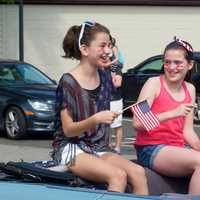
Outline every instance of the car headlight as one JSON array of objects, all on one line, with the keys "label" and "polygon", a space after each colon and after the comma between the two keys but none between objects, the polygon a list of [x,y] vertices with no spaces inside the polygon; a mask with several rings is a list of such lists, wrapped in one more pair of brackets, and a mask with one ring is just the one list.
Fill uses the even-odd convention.
[{"label": "car headlight", "polygon": [[54,111],[54,107],[52,103],[49,102],[51,101],[44,102],[36,100],[28,100],[29,104],[33,107],[32,108],[38,111],[47,111],[51,112]]}]

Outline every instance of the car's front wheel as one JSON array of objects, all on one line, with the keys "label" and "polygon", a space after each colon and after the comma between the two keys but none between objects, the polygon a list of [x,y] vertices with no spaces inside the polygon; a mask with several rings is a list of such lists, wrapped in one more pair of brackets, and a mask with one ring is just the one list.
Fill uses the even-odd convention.
[{"label": "car's front wheel", "polygon": [[20,109],[17,107],[13,106],[9,108],[8,109],[5,115],[5,128],[8,138],[13,139],[18,139],[23,138],[26,134],[26,123],[24,115]]}]

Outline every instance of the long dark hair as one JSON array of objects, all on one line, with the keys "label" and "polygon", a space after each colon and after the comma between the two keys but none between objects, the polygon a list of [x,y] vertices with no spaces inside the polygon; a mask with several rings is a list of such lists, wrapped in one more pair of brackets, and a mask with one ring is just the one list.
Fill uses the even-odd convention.
[{"label": "long dark hair", "polygon": [[79,41],[80,43],[80,44],[84,44],[88,46],[89,46],[91,42],[95,37],[96,34],[100,32],[103,32],[108,34],[110,38],[110,39],[112,43],[112,37],[110,33],[109,29],[104,26],[100,24],[95,22],[94,25],[90,26],[86,25],[84,27],[84,31],[80,42],[79,39],[79,38],[82,26],[83,26],[83,24],[79,26],[75,25],[70,28],[67,32],[64,38],[62,45],[65,55],[62,57],[68,58],[80,60],[81,56],[80,48],[79,45]]},{"label": "long dark hair", "polygon": [[[194,60],[193,49],[191,45],[187,42],[179,38],[174,37],[174,41],[170,42],[165,48],[164,53],[164,57],[166,52],[167,51],[171,49],[179,49],[184,51],[184,54],[185,58],[189,63],[193,61]],[[184,80],[190,82],[191,82],[191,74],[192,72],[193,71],[189,70],[186,75]]]}]

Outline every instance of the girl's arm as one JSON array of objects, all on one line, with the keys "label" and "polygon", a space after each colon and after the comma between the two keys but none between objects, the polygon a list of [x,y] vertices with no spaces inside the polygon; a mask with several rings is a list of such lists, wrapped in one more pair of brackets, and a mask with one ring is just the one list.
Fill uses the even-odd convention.
[{"label": "girl's arm", "polygon": [[122,83],[122,69],[123,65],[118,62],[119,57],[118,56],[118,49],[115,45],[112,50],[113,50],[113,53],[115,58],[114,62],[112,60],[112,63],[114,63],[114,67],[111,65],[111,70],[112,82],[115,87],[121,87]]},{"label": "girl's arm", "polygon": [[[151,107],[152,104],[160,89],[159,78],[157,77],[152,77],[154,78],[149,78],[145,83],[142,89],[138,98],[137,102],[147,99],[149,106]],[[140,130],[146,130],[142,124],[140,122],[134,115],[133,118],[132,124],[135,129]],[[149,89],[150,87],[151,89],[151,90]]]},{"label": "girl's arm", "polygon": [[97,124],[102,123],[104,123],[111,124],[116,117],[117,117],[119,113],[110,111],[103,111],[99,112],[84,120],[78,122],[74,122],[71,117],[67,109],[65,107],[65,109],[61,111],[61,119],[63,131],[65,135],[65,136],[70,137],[78,136],[89,129],[94,128]]},{"label": "girl's arm", "polygon": [[[193,126],[193,118],[194,112],[192,108],[192,111],[186,116],[185,121],[184,130],[183,130],[185,141],[194,149],[198,151],[200,151],[200,142],[199,138],[196,133]],[[193,85],[189,84],[188,83],[188,88],[190,92],[192,98],[192,102],[194,105],[195,101],[195,89]]]},{"label": "girl's arm", "polygon": [[122,83],[122,75],[119,75],[115,73],[111,72],[112,80],[113,85],[116,87],[121,87]]}]

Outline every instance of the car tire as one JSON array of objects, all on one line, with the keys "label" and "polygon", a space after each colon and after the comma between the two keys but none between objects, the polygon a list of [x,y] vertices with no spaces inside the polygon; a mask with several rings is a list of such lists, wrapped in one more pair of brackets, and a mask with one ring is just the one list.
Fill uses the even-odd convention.
[{"label": "car tire", "polygon": [[13,106],[7,109],[5,116],[5,127],[6,133],[8,138],[13,139],[20,139],[26,136],[26,121],[24,115],[20,109],[17,107]]}]

